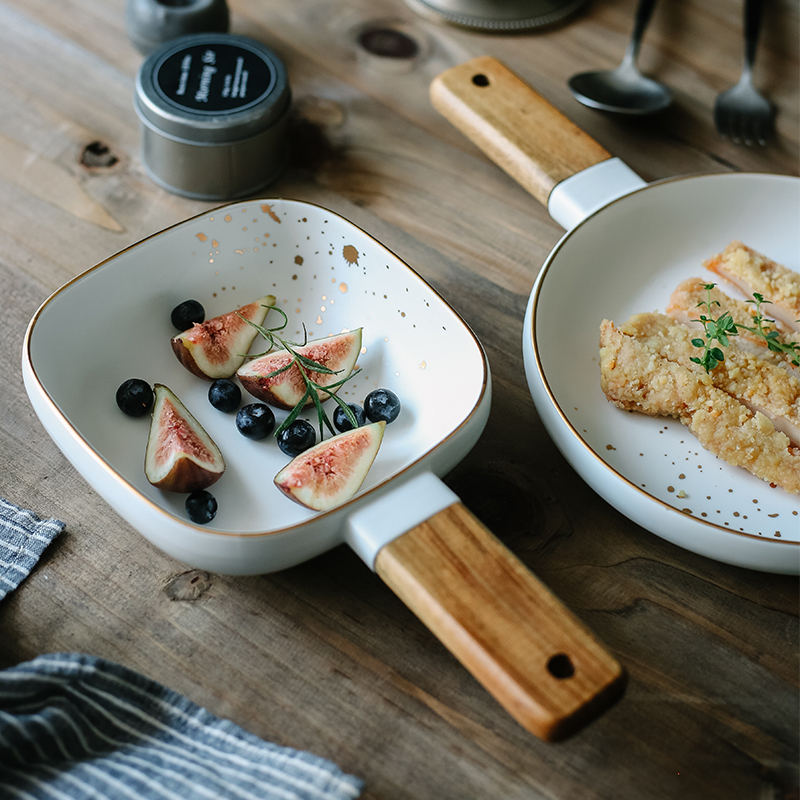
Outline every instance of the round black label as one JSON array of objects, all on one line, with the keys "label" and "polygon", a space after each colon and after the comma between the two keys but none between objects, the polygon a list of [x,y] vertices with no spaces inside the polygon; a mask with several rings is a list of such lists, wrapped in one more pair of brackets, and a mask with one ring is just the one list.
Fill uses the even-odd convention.
[{"label": "round black label", "polygon": [[169,55],[156,68],[154,78],[155,86],[165,99],[183,108],[202,113],[217,114],[242,110],[259,102],[272,88],[275,77],[267,61],[258,53],[239,46],[228,44],[199,44],[187,47]]}]

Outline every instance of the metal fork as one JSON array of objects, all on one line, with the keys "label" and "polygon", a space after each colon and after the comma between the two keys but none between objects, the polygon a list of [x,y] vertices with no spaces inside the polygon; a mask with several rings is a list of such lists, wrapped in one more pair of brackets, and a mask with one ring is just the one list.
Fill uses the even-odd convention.
[{"label": "metal fork", "polygon": [[773,131],[773,107],[769,100],[759,93],[753,85],[752,71],[761,24],[762,0],[745,0],[744,15],[744,39],[745,43],[743,68],[740,80],[734,87],[719,94],[714,105],[714,119],[718,133],[738,144],[744,142],[747,146],[757,142],[763,146]]}]

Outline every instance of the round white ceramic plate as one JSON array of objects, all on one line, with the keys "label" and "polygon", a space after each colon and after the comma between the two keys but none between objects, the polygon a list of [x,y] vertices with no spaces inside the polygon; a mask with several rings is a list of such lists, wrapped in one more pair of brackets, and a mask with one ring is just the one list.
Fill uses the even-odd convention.
[{"label": "round white ceramic plate", "polygon": [[723,562],[759,570],[793,574],[800,573],[800,499],[721,461],[703,449],[686,427],[676,420],[649,417],[620,410],[607,401],[600,388],[598,348],[600,322],[606,317],[619,325],[636,312],[664,311],[670,294],[681,280],[694,276],[719,281],[702,269],[702,262],[736,238],[791,268],[800,271],[800,180],[792,177],[738,174],[685,178],[654,184],[619,199],[587,218],[562,238],[540,272],[528,305],[523,344],[528,381],[538,410],[553,439],[577,472],[608,502],[644,528],[684,548]]}]

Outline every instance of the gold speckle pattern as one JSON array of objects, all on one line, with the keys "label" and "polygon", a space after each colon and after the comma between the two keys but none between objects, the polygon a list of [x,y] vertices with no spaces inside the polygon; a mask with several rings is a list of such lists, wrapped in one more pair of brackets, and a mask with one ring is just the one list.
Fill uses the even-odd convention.
[{"label": "gold speckle pattern", "polygon": [[271,204],[261,204],[261,211],[269,216],[271,219],[280,224],[281,222],[279,216],[275,213]]},{"label": "gold speckle pattern", "polygon": [[[769,509],[761,498],[751,496],[738,500],[739,507],[727,500],[722,504],[709,493],[697,498],[695,508],[675,505],[676,501],[688,498],[691,484],[686,488],[678,488],[672,483],[666,482],[660,487],[641,483],[640,487],[655,498],[690,516],[715,523],[732,531],[749,535],[784,539],[787,529],[775,528],[775,519],[780,526],[781,515]],[[691,443],[682,438],[666,452],[662,449],[654,453],[637,450],[637,457],[662,461],[668,473],[681,462],[697,469],[699,474],[712,468],[723,476],[728,466],[704,452],[692,448]],[[611,466],[623,472],[623,468],[616,466],[627,459],[627,450],[610,443],[604,446],[607,454],[605,458]],[[676,424],[661,427],[658,433],[672,437],[681,426]],[[674,470],[673,479],[679,481],[687,481],[687,472]],[[769,491],[783,491],[765,483]],[[734,494],[733,489],[727,488],[726,495]],[[685,448],[685,454],[681,455],[677,450]],[[740,504],[746,504],[747,510]]]}]

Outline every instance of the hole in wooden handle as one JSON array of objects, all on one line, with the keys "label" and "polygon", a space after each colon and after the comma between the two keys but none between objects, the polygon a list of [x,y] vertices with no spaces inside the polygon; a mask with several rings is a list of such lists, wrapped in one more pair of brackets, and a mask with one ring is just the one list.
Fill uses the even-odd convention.
[{"label": "hole in wooden handle", "polygon": [[551,657],[547,664],[547,668],[551,675],[558,679],[567,679],[574,675],[575,669],[572,661],[566,654],[560,653]]},{"label": "hole in wooden handle", "polygon": [[481,87],[485,87],[489,85],[489,80],[487,76],[481,73],[472,76],[472,83],[477,86]]}]

